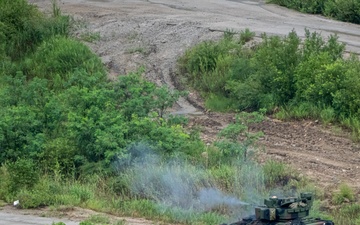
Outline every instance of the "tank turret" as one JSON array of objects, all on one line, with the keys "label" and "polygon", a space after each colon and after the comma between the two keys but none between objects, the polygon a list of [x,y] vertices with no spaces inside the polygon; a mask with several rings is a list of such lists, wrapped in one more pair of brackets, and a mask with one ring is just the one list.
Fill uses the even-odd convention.
[{"label": "tank turret", "polygon": [[255,215],[248,217],[244,218],[237,222],[229,225],[334,225],[333,221],[323,220],[316,218],[309,218],[309,212],[312,206],[313,202],[313,197],[312,193],[301,193],[299,197],[288,197],[282,198],[275,196],[269,198],[264,200],[264,205],[262,206],[255,207]]}]

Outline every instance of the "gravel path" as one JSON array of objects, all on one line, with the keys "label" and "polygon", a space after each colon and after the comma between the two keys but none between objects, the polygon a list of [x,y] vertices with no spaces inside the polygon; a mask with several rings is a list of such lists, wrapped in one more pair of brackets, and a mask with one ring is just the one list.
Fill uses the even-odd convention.
[{"label": "gravel path", "polygon": [[50,225],[54,222],[63,222],[67,224],[65,225],[77,225],[80,223],[68,220],[64,220],[57,218],[52,218],[42,217],[31,215],[24,215],[14,214],[14,212],[9,213],[1,212],[0,210],[0,225]]}]

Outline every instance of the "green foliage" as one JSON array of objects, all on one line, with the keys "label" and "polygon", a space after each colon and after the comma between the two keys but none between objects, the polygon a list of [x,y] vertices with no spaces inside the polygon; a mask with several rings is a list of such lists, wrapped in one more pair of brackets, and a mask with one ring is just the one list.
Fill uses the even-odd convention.
[{"label": "green foliage", "polygon": [[260,91],[266,94],[270,93],[274,96],[275,104],[283,104],[289,101],[295,94],[294,79],[293,75],[296,67],[300,61],[301,55],[299,51],[300,39],[294,31],[282,40],[278,37],[272,37],[268,38],[265,34],[263,40],[255,54],[253,59],[254,67],[257,68],[255,73],[253,79],[260,81],[261,87]]},{"label": "green foliage", "polygon": [[83,87],[90,87],[104,81],[106,77],[105,71],[100,59],[95,54],[91,52],[87,46],[77,41],[64,37],[54,37],[42,43],[31,57],[26,60],[25,70],[27,78],[30,79],[36,77],[48,79],[50,85],[56,89],[63,89],[75,85]]},{"label": "green foliage", "polygon": [[[232,58],[228,54],[230,50],[233,50],[236,45],[233,41],[232,36],[225,33],[224,38],[219,43],[211,42],[204,42],[200,44],[194,48],[190,50],[186,51],[185,56],[179,60],[180,68],[185,75],[188,81],[192,83],[194,87],[200,87],[206,92],[210,91],[216,93],[220,93],[224,91],[225,84],[227,79],[229,75],[227,72],[232,63]],[[234,51],[233,54],[237,54]]]},{"label": "green foliage", "polygon": [[[337,35],[330,35],[327,41],[318,33],[305,30],[305,38],[302,42],[295,32],[290,32],[288,36],[282,38],[277,36],[268,37],[264,34],[262,42],[253,47],[245,47],[234,39],[234,32],[217,43],[210,42],[202,43],[187,52],[179,61],[179,69],[188,80],[191,86],[199,90],[204,96],[206,100],[206,106],[212,110],[227,111],[245,110],[252,111],[264,108],[268,112],[277,111],[277,118],[286,119],[319,119],[325,124],[340,122],[353,131],[354,140],[359,138],[360,128],[356,118],[360,115],[359,77],[360,71],[360,63],[358,57],[343,58],[345,45],[339,42]],[[230,143],[223,142],[224,148],[238,148]],[[204,62],[212,62],[206,66],[201,67],[200,58]],[[242,33],[251,32],[247,30]]]},{"label": "green foliage", "polygon": [[36,185],[39,180],[39,172],[38,172],[35,164],[32,160],[26,159],[19,159],[15,161],[15,162],[7,164],[7,168],[9,183],[8,182],[9,188],[9,192],[13,193],[19,190],[24,189],[31,189]]},{"label": "green foliage", "polygon": [[232,190],[234,183],[235,174],[236,172],[232,166],[224,164],[220,164],[218,167],[214,167],[210,169],[210,172],[211,174],[217,182],[218,186],[223,190]]},{"label": "green foliage", "polygon": [[270,3],[279,4],[279,5],[294,9],[299,10],[303,12],[317,14],[322,13],[324,9],[324,5],[327,0],[305,0],[301,1],[283,0],[269,0],[268,2]]},{"label": "green foliage", "polygon": [[80,224],[84,224],[84,225],[89,223],[92,224],[110,224],[110,220],[109,218],[105,216],[100,214],[95,214],[97,215],[92,215],[86,220],[81,222]]},{"label": "green foliage", "polygon": [[[310,211],[310,215],[309,216],[313,218],[320,218],[326,220],[333,220],[333,218],[325,213],[323,210],[320,210],[323,208],[323,204],[322,203],[319,199],[315,199],[313,203],[312,207]],[[336,224],[338,224],[337,222]]]},{"label": "green foliage", "polygon": [[262,114],[257,112],[249,113],[244,112],[237,115],[235,123],[229,125],[223,129],[218,133],[219,141],[215,142],[215,146],[218,147],[225,157],[229,157],[229,159],[243,160],[245,161],[249,158],[252,156],[248,154],[251,153],[250,148],[254,148],[256,141],[264,134],[261,132],[253,133],[249,131],[249,125],[255,123],[261,122],[264,118]]},{"label": "green foliage", "polygon": [[67,225],[63,222],[53,222],[52,225]]},{"label": "green foliage", "polygon": [[94,33],[90,32],[87,32],[80,34],[80,40],[81,40],[92,43],[100,40],[101,37],[99,32]]},{"label": "green foliage", "polygon": [[221,112],[227,112],[234,108],[234,103],[233,99],[218,95],[208,95],[210,96],[206,99],[205,104],[206,108],[207,108],[214,111]]},{"label": "green foliage", "polygon": [[339,20],[347,22],[351,22],[353,23],[360,24],[360,2],[356,0],[329,0],[325,2],[325,7],[322,13],[327,16],[332,17]]},{"label": "green foliage", "polygon": [[356,225],[359,223],[360,219],[360,205],[356,203],[351,203],[353,204],[346,204],[342,205],[342,207],[334,211],[334,222],[335,224],[344,225]]},{"label": "green foliage", "polygon": [[355,199],[355,195],[353,190],[346,184],[344,183],[340,185],[339,190],[338,192],[334,193],[332,200],[333,203],[339,205],[337,204],[341,204],[345,202],[353,202]]},{"label": "green foliage", "polygon": [[355,23],[360,24],[360,5],[359,1],[355,0],[294,0],[270,0],[267,2],[277,4],[283,6],[303,12],[317,14],[322,14],[336,19],[342,21]]},{"label": "green foliage", "polygon": [[[38,171],[61,176],[79,178],[95,172],[103,172],[109,174],[113,173],[112,162],[128,157],[128,146],[133,143],[144,142],[155,151],[169,155],[180,154],[192,157],[204,148],[199,138],[186,133],[182,126],[184,120],[166,116],[167,109],[175,103],[179,96],[185,96],[186,92],[172,91],[165,87],[158,87],[154,84],[144,80],[141,76],[143,70],[121,77],[115,82],[107,82],[105,69],[100,59],[83,44],[68,37],[69,23],[59,23],[69,17],[63,17],[57,4],[53,1],[53,18],[47,18],[31,5],[24,1],[1,1],[0,27],[7,27],[1,30],[0,38],[9,41],[0,45],[0,57],[2,58],[0,70],[0,105],[2,109],[0,113],[0,165],[8,161],[10,166],[19,159],[27,159],[38,165]],[[86,202],[92,196],[85,189],[74,190],[80,203]],[[34,32],[39,35],[25,40],[17,40],[18,37],[27,37],[27,32]],[[30,188],[24,187],[24,196],[32,195]],[[21,47],[22,41],[29,42],[26,47]],[[19,48],[6,49],[10,45],[18,46]],[[66,202],[69,197],[60,197]],[[29,203],[29,208],[38,203]],[[9,167],[8,172],[14,171]],[[43,33],[46,29],[50,33]]]},{"label": "green foliage", "polygon": [[263,166],[264,175],[266,184],[268,187],[273,188],[279,186],[286,186],[289,182],[289,181],[295,177],[294,171],[290,167],[283,163],[271,160],[268,160]]},{"label": "green foliage", "polygon": [[323,109],[320,113],[320,117],[323,123],[326,125],[334,121],[335,121],[336,116],[335,115],[335,110],[331,107],[327,107]]},{"label": "green foliage", "polygon": [[251,41],[255,36],[255,32],[250,31],[249,27],[248,29],[247,27],[246,29],[240,32],[240,43],[245,44],[247,42]]},{"label": "green foliage", "polygon": [[0,26],[2,27],[1,32],[6,37],[5,48],[6,55],[7,55],[12,59],[17,60],[25,56],[26,54],[35,50],[37,45],[50,37],[57,35],[62,35],[66,36],[69,34],[70,20],[68,16],[63,16],[59,14],[50,18],[48,18],[41,14],[35,6],[24,0],[4,0],[0,2]]}]

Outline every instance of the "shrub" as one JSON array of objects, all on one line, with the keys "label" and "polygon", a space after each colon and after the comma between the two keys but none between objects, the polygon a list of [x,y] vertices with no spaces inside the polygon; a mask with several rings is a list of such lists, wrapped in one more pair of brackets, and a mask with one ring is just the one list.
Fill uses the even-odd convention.
[{"label": "shrub", "polygon": [[350,22],[360,24],[360,2],[356,0],[329,0],[325,2],[324,15],[329,16],[342,21]]},{"label": "shrub", "polygon": [[31,189],[38,183],[39,179],[39,171],[35,163],[30,159],[19,159],[14,162],[7,165],[7,167],[9,175],[9,188],[10,192],[15,192],[22,189]]},{"label": "shrub", "polygon": [[48,79],[51,86],[66,88],[72,85],[78,85],[82,87],[91,87],[105,80],[106,76],[105,70],[99,58],[95,54],[91,52],[89,48],[80,42],[63,37],[55,37],[44,42],[26,62],[26,74],[28,79],[36,77]]},{"label": "shrub", "polygon": [[70,21],[69,17],[59,15],[55,17],[47,18],[33,5],[24,0],[4,0],[0,2],[0,20],[4,29],[1,29],[6,37],[6,52],[9,57],[15,60],[22,58],[28,53],[33,51],[43,41],[55,35],[62,35],[67,36],[69,33]]},{"label": "shrub", "polygon": [[343,21],[355,23],[360,24],[360,3],[356,0],[294,0],[269,0],[268,2],[276,4],[304,12],[308,13],[321,14]]}]

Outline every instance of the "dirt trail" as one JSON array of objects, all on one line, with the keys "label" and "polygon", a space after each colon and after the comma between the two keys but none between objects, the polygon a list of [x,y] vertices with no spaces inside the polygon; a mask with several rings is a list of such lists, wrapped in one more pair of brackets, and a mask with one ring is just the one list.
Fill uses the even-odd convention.
[{"label": "dirt trail", "polygon": [[4,207],[0,207],[0,225],[49,225],[55,223],[62,222],[68,225],[76,225],[80,224],[80,222],[90,218],[92,216],[104,216],[109,219],[112,224],[116,224],[116,223],[130,225],[143,225],[158,224],[152,221],[140,218],[120,217],[114,216],[109,214],[99,213],[92,210],[75,207],[61,208],[56,210],[48,208],[48,207],[36,209],[26,209],[18,210],[11,206],[6,206]]},{"label": "dirt trail", "polygon": [[[215,40],[222,36],[224,30],[241,31],[247,27],[256,32],[257,38],[263,33],[278,35],[285,35],[294,30],[303,37],[305,28],[319,32],[326,37],[331,34],[338,34],[339,40],[347,44],[347,50],[360,54],[360,26],[331,20],[320,16],[303,14],[274,5],[270,5],[258,0],[101,0],[60,0],[60,6],[62,11],[73,16],[77,19],[83,21],[82,30],[100,33],[101,39],[88,45],[99,55],[110,70],[110,75],[113,79],[119,74],[125,74],[135,70],[144,65],[146,69],[145,74],[146,78],[160,85],[166,85],[175,89],[174,81],[176,61],[189,47],[204,40]],[[289,163],[303,174],[308,176],[317,182],[319,186],[326,189],[332,188],[341,182],[346,182],[352,185],[359,193],[360,181],[360,147],[349,140],[345,134],[337,135],[325,129],[314,121],[283,122],[272,119],[267,120],[251,129],[264,131],[265,136],[261,142],[266,147],[262,159],[271,158]],[[190,93],[191,104],[185,99],[180,99],[173,112],[190,115],[190,124],[195,125],[201,125],[203,129],[202,138],[207,142],[212,142],[217,132],[234,119],[233,114],[204,113],[201,109],[202,102],[195,93]],[[28,0],[44,10],[50,10],[50,0]]]}]

